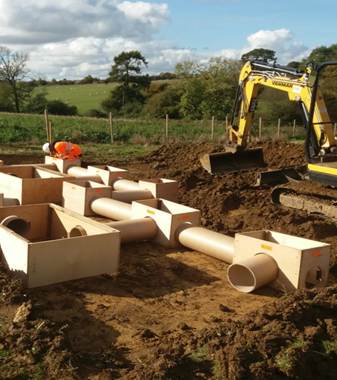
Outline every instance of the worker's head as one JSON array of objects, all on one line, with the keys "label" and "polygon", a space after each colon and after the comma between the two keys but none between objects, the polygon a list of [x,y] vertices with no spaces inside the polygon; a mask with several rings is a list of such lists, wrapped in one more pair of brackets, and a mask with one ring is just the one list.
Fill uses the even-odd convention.
[{"label": "worker's head", "polygon": [[43,151],[47,153],[50,153],[50,144],[49,143],[45,143],[42,147]]}]

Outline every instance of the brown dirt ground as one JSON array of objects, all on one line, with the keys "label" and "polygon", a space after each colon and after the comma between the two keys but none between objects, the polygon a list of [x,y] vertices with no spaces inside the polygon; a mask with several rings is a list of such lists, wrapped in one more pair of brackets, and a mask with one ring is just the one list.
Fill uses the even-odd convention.
[{"label": "brown dirt ground", "polygon": [[[98,380],[121,379],[153,380],[157,379],[186,380],[209,379],[213,380],[286,379],[337,379],[337,288],[335,275],[337,271],[337,230],[336,221],[302,211],[287,209],[273,205],[270,200],[271,186],[254,187],[257,171],[212,176],[201,167],[198,158],[201,154],[222,151],[222,145],[202,143],[190,145],[176,144],[164,146],[142,158],[111,163],[107,157],[104,163],[128,169],[132,180],[156,178],[174,179],[179,182],[180,203],[201,210],[201,226],[232,236],[237,232],[268,229],[332,244],[332,253],[329,286],[323,289],[310,289],[284,294],[267,287],[261,288],[250,294],[240,293],[229,284],[226,273],[228,265],[205,255],[185,248],[167,249],[148,242],[126,244],[121,247],[120,272],[116,275],[109,274],[30,290],[23,289],[18,280],[8,278],[4,271],[0,272],[0,379],[85,379]],[[284,143],[268,142],[262,144],[267,167],[258,171],[288,167],[301,168],[305,163],[303,146]],[[301,188],[308,193],[331,191],[320,185],[302,181]],[[7,156],[2,156],[6,164],[20,163]],[[21,157],[20,162],[28,164],[27,157]]]}]

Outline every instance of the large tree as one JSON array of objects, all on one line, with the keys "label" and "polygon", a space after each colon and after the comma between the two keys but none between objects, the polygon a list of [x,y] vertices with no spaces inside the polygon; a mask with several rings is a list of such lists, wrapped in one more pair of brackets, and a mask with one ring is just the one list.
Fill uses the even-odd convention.
[{"label": "large tree", "polygon": [[337,44],[334,44],[328,47],[324,46],[320,46],[312,50],[312,51],[309,56],[304,60],[307,62],[313,62],[317,64],[320,63],[327,61],[332,61],[337,59]]},{"label": "large tree", "polygon": [[26,99],[28,93],[30,93],[32,89],[30,85],[22,82],[28,75],[30,71],[26,66],[27,62],[29,59],[29,54],[27,53],[14,52],[8,48],[4,46],[0,46],[0,80],[7,82],[10,85],[15,107],[16,112],[20,113],[20,105],[22,100]]},{"label": "large tree", "polygon": [[203,63],[196,61],[185,61],[181,64],[176,64],[175,74],[181,79],[180,84],[183,90],[183,94],[180,101],[180,112],[184,117],[192,119],[209,118],[214,116],[219,120],[224,120],[231,111],[233,104],[238,83],[238,75],[242,66],[236,61],[229,60],[222,57],[215,57],[210,59],[208,63]]},{"label": "large tree", "polygon": [[148,63],[143,55],[138,51],[131,51],[127,52],[123,52],[114,58],[115,63],[112,67],[112,69],[109,73],[109,81],[114,82],[121,83],[116,90],[116,95],[123,97],[120,99],[121,106],[125,106],[126,104],[135,100],[139,101],[139,95],[143,89],[147,88],[151,84],[148,75],[141,75],[141,73],[144,65],[146,68]]},{"label": "large tree", "polygon": [[258,60],[266,62],[276,62],[277,58],[275,56],[276,52],[272,50],[268,49],[258,48],[260,49],[254,49],[246,53],[241,56],[241,60],[245,62],[247,61],[251,61]]}]

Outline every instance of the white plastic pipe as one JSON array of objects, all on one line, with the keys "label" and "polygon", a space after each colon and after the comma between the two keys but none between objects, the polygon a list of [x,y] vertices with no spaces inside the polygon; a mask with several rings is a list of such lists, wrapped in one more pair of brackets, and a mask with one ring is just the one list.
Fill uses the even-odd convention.
[{"label": "white plastic pipe", "polygon": [[123,179],[119,179],[112,184],[113,189],[117,191],[137,190],[139,189],[139,184],[136,182],[135,182],[128,180]]},{"label": "white plastic pipe", "polygon": [[108,198],[96,198],[92,200],[91,205],[90,205],[93,212],[97,214],[117,221],[122,220],[130,220],[132,215],[131,210],[131,204],[126,203],[115,200]]},{"label": "white plastic pipe", "polygon": [[156,222],[151,218],[147,217],[147,218],[136,219],[114,222],[104,223],[108,226],[120,231],[121,233],[121,244],[132,242],[144,240],[154,239],[158,232],[158,228]]},{"label": "white plastic pipe", "polygon": [[72,175],[70,176],[76,177],[76,180],[81,181],[91,181],[99,183],[101,183],[103,182],[101,177],[98,175],[89,175],[87,169],[77,166],[70,166],[67,170],[67,174]]},{"label": "white plastic pipe", "polygon": [[131,203],[134,201],[139,200],[152,199],[153,197],[152,193],[148,190],[144,189],[137,189],[135,190],[116,191],[112,191],[112,199],[127,203]]},{"label": "white plastic pipe", "polygon": [[84,176],[88,175],[87,169],[83,168],[79,166],[72,165],[67,168],[67,174],[77,177],[78,176]]},{"label": "white plastic pipe", "polygon": [[232,264],[228,269],[227,275],[229,280],[233,287],[242,292],[248,293],[262,286],[269,284],[277,278],[279,269],[276,261],[272,257],[267,254],[261,253],[246,259],[240,262]]},{"label": "white plastic pipe", "polygon": [[227,263],[232,263],[234,251],[234,238],[200,227],[196,227],[188,222],[180,225],[175,232],[175,240],[183,245],[187,247],[205,254]]}]

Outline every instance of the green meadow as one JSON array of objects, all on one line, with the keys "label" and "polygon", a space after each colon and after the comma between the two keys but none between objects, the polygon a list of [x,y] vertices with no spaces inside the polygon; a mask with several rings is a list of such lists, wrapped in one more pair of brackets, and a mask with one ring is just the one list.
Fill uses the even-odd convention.
[{"label": "green meadow", "polygon": [[101,101],[108,97],[110,92],[115,86],[115,84],[88,84],[82,85],[76,84],[78,85],[59,85],[47,86],[46,88],[48,92],[47,96],[46,96],[48,100],[60,100],[64,102],[77,107],[79,115],[86,115],[90,109],[101,109]]},{"label": "green meadow", "polygon": [[[113,140],[120,143],[131,142],[143,145],[149,143],[153,145],[176,141],[194,141],[198,140],[203,141],[211,139],[211,121],[194,121],[170,120],[167,131],[165,120],[139,120],[113,119]],[[108,118],[104,119],[100,119],[81,117],[70,117],[50,115],[48,120],[52,123],[52,140],[63,140],[81,143],[111,143],[111,130]],[[46,140],[46,127],[44,115],[12,114],[0,113],[0,143],[43,142]],[[214,134],[216,138],[221,138],[225,132],[225,126],[223,122],[216,122]]]}]

